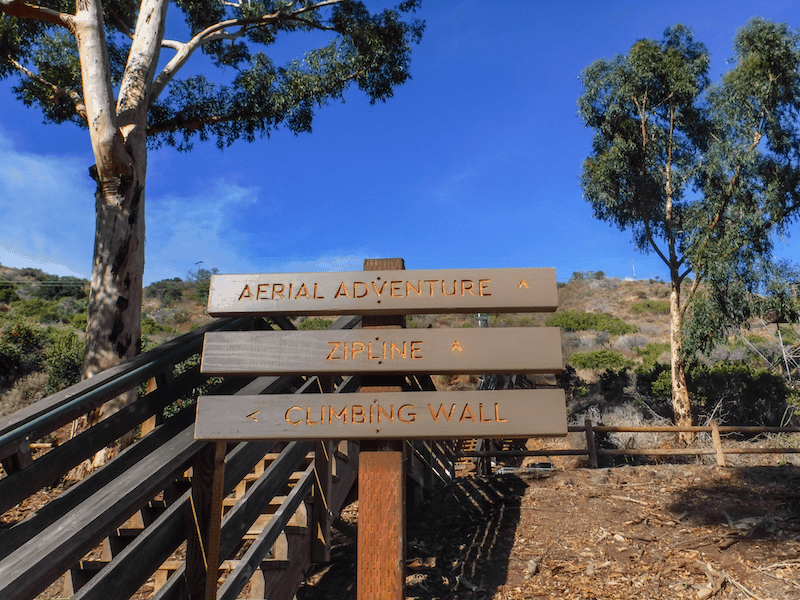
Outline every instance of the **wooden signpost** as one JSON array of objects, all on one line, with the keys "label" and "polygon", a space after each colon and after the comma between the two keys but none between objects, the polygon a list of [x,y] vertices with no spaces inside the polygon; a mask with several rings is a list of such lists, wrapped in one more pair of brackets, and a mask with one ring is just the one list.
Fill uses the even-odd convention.
[{"label": "wooden signpost", "polygon": [[401,600],[404,596],[404,510],[403,439],[437,439],[554,436],[567,434],[564,391],[552,389],[479,392],[400,392],[404,374],[491,374],[554,373],[562,369],[560,330],[556,328],[404,329],[404,315],[421,313],[522,312],[553,312],[558,304],[555,269],[493,269],[405,271],[402,259],[366,260],[364,272],[214,275],[211,280],[208,311],[212,316],[364,314],[361,330],[216,332],[206,334],[200,371],[210,374],[286,375],[363,374],[361,393],[332,395],[200,396],[197,409],[195,438],[214,441],[273,439],[363,439],[359,468],[358,600]]}]

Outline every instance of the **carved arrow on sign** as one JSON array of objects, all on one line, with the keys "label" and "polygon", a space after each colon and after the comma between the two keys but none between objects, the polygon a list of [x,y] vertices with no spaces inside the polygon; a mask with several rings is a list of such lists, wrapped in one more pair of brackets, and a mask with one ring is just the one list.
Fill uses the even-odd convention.
[{"label": "carved arrow on sign", "polygon": [[258,419],[254,418],[256,417],[256,415],[261,411],[257,410],[256,411],[248,415],[247,414],[247,418],[255,422],[258,422]]}]

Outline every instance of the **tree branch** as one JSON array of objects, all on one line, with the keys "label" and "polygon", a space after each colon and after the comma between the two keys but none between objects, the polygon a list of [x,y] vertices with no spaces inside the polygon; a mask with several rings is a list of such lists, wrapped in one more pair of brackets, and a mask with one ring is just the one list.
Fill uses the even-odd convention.
[{"label": "tree branch", "polygon": [[[324,0],[315,4],[300,8],[291,13],[278,12],[251,18],[232,19],[211,25],[194,36],[190,41],[183,44],[175,43],[176,54],[165,66],[152,85],[150,92],[150,103],[154,102],[160,95],[166,86],[175,76],[195,51],[205,44],[222,39],[235,39],[243,36],[250,27],[260,27],[283,21],[301,21],[306,24],[313,25],[313,23],[299,17],[304,13],[345,2],[347,0]],[[238,28],[238,31],[232,33],[227,30]]]},{"label": "tree branch", "polygon": [[28,3],[23,0],[0,0],[0,12],[5,13],[18,18],[42,21],[56,25],[62,26],[74,33],[74,19],[73,15],[66,13],[62,13],[51,9]]},{"label": "tree branch", "polygon": [[67,96],[72,100],[76,114],[86,122],[87,120],[86,107],[83,102],[83,100],[78,92],[71,88],[62,88],[42,78],[34,73],[12,58],[9,58],[9,62],[19,71],[37,83],[52,90],[51,100],[55,103],[60,97]]}]

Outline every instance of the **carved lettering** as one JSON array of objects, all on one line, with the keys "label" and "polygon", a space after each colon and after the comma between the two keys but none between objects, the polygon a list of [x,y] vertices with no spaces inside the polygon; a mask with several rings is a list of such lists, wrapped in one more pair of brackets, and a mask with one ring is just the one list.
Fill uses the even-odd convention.
[{"label": "carved lettering", "polygon": [[378,405],[377,420],[378,423],[381,423],[381,416],[383,415],[388,418],[389,422],[394,422],[394,405],[390,405],[390,408],[388,414],[382,406]]},{"label": "carved lettering", "polygon": [[[368,295],[369,291],[369,287],[366,283],[362,282],[354,282],[353,287],[353,298],[362,298]],[[358,293],[358,285],[363,286],[363,293]]]},{"label": "carved lettering", "polygon": [[267,296],[269,285],[270,284],[258,284],[257,289],[256,300],[261,300],[262,298],[262,291],[263,293],[263,299],[267,300]]},{"label": "carved lettering", "polygon": [[485,423],[492,422],[492,420],[490,419],[485,419],[483,413],[483,404],[479,402],[479,420],[481,423]]},{"label": "carved lettering", "polygon": [[341,346],[341,342],[337,342],[333,341],[335,342],[328,342],[329,345],[333,345],[334,347],[326,358],[326,360],[337,360],[340,358],[333,355],[340,346]]},{"label": "carved lettering", "polygon": [[356,424],[362,424],[366,422],[366,418],[363,406],[359,405],[353,405],[351,408],[351,423]]},{"label": "carved lettering", "polygon": [[418,297],[422,297],[422,281],[418,280],[417,283],[417,287],[413,286],[412,282],[408,281],[406,283],[406,297],[410,296],[409,291],[412,291],[416,293]]},{"label": "carved lettering", "polygon": [[472,297],[476,296],[473,290],[474,286],[474,282],[470,280],[461,280],[461,297],[465,296],[467,291],[469,292]]},{"label": "carved lettering", "polygon": [[519,286],[518,284],[518,289],[522,289],[523,287],[527,289],[529,289],[529,286],[525,280],[526,279],[522,279],[520,282]]},{"label": "carved lettering", "polygon": [[316,282],[314,283],[314,287],[313,298],[316,299],[324,299],[325,297],[318,294],[318,283]]},{"label": "carved lettering", "polygon": [[[413,406],[414,405],[406,404],[398,408],[397,415],[400,421],[404,423],[411,423],[416,421],[417,414]],[[404,409],[408,409],[404,418],[402,411],[405,410]]]},{"label": "carved lettering", "polygon": [[434,421],[434,423],[438,423],[439,418],[443,416],[449,423],[455,407],[455,404],[452,404],[450,408],[449,412],[445,412],[444,406],[440,404],[435,413],[432,405],[428,405],[431,415]]},{"label": "carved lettering", "polygon": [[373,280],[371,283],[373,288],[376,293],[377,297],[380,298],[387,284],[386,280],[381,284],[380,291],[377,287],[376,284]]},{"label": "carved lettering", "polygon": [[394,342],[390,342],[390,358],[394,360],[395,354],[395,349],[403,359],[407,358],[407,354],[406,341],[402,341],[402,351]]},{"label": "carved lettering", "polygon": [[460,423],[468,419],[475,423],[476,421],[473,413],[471,408],[470,408],[469,404],[465,404],[465,406],[460,417],[459,422]]},{"label": "carved lettering", "polygon": [[422,348],[423,341],[410,341],[410,349],[411,359],[420,359],[424,358],[420,355],[415,355],[415,352],[421,352]]},{"label": "carved lettering", "polygon": [[245,286],[239,297],[239,301],[245,298],[249,298],[252,299],[252,296],[249,285],[245,285]]},{"label": "carved lettering", "polygon": [[347,406],[342,408],[341,412],[337,413],[333,407],[329,405],[328,409],[329,419],[329,424],[332,423],[334,418],[338,419],[342,419],[344,424],[347,424]]},{"label": "carved lettering", "polygon": [[292,425],[299,425],[302,421],[302,417],[295,421],[290,418],[289,413],[294,410],[299,410],[302,414],[303,410],[300,406],[292,406],[285,412],[285,418],[286,422]]},{"label": "carved lettering", "polygon": [[457,291],[457,283],[454,279],[453,284],[453,289],[452,293],[448,293],[446,290],[446,282],[444,281],[441,282],[441,286],[442,292],[445,296],[451,297],[456,295]]},{"label": "carved lettering", "polygon": [[453,344],[451,348],[451,352],[457,351],[459,352],[463,352],[463,349],[457,339]]},{"label": "carved lettering", "polygon": [[334,299],[338,298],[341,294],[348,298],[350,297],[345,282],[341,282],[334,296]]},{"label": "carved lettering", "polygon": [[480,279],[479,282],[479,296],[491,296],[492,294],[487,291],[488,287],[491,282],[491,279]]},{"label": "carved lettering", "polygon": [[284,300],[284,296],[285,284],[273,284],[272,291],[272,297],[273,301],[277,296],[282,300]]},{"label": "carved lettering", "polygon": [[311,299],[309,292],[305,283],[302,283],[300,288],[297,293],[294,299],[298,299],[302,296],[303,296],[308,299]]}]

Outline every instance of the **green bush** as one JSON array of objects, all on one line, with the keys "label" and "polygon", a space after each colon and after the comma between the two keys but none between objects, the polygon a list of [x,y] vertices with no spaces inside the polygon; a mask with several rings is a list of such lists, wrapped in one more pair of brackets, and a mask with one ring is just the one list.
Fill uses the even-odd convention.
[{"label": "green bush", "polygon": [[759,369],[743,363],[725,362],[710,367],[703,364],[698,364],[689,369],[687,375],[687,383],[693,405],[701,417],[711,414],[719,403],[720,409],[715,415],[718,421],[730,424],[743,425],[779,426],[792,392],[782,377],[765,369]]},{"label": "green bush", "polygon": [[24,321],[17,321],[5,327],[0,338],[0,375],[12,379],[40,369],[43,363],[44,356],[43,349],[47,341],[47,337],[41,328],[31,325]]},{"label": "green bush", "polygon": [[669,350],[670,350],[670,343],[662,343],[652,342],[647,344],[644,348],[635,348],[636,352],[642,357],[642,368],[646,370],[651,370],[655,365],[660,355]]},{"label": "green bush", "polygon": [[663,300],[656,300],[646,299],[639,302],[635,302],[630,305],[630,307],[634,312],[639,314],[646,313],[658,314],[665,315],[670,313],[670,305],[669,301]]},{"label": "green bush", "polygon": [[84,354],[84,342],[73,331],[65,331],[57,334],[45,353],[46,360],[49,367],[46,388],[47,393],[51,394],[80,381]]},{"label": "green bush", "polygon": [[63,309],[59,306],[59,299],[47,300],[40,298],[32,298],[30,299],[24,299],[14,304],[14,309],[19,316],[34,319],[40,323],[57,323],[68,322],[69,318]]},{"label": "green bush", "polygon": [[580,311],[571,310],[554,313],[546,322],[546,326],[559,327],[568,331],[592,330],[599,331],[605,331],[612,335],[620,335],[637,332],[638,328],[634,325],[629,324],[618,318],[606,313],[588,313]]},{"label": "green bush", "polygon": [[71,276],[67,276],[47,275],[44,279],[40,279],[40,285],[32,292],[35,297],[47,300],[51,300],[69,297],[79,299],[87,297],[86,288],[90,283],[86,280]]},{"label": "green bush", "polygon": [[[788,403],[796,401],[794,391],[787,386],[783,378],[765,369],[759,369],[744,363],[723,362],[712,366],[697,363],[687,368],[687,385],[695,414],[701,423],[713,415],[718,422],[733,425],[748,425],[779,426]],[[671,367],[657,362],[652,369],[641,369],[637,371],[637,391],[656,400],[667,402],[671,399]]]},{"label": "green bush", "polygon": [[570,364],[577,369],[604,370],[610,369],[619,370],[630,368],[633,364],[633,361],[627,359],[619,352],[607,349],[601,349],[596,351],[580,352],[573,353],[569,360]]},{"label": "green bush", "polygon": [[163,304],[167,305],[174,301],[181,300],[183,290],[188,287],[188,283],[178,278],[172,278],[158,281],[150,284],[146,289],[145,293],[147,297],[158,298]]},{"label": "green bush", "polygon": [[321,317],[313,317],[311,318],[307,318],[300,323],[297,328],[299,330],[323,330],[332,324],[332,320]]},{"label": "green bush", "polygon": [[15,286],[10,282],[6,280],[0,280],[0,303],[10,304],[12,302],[18,301],[20,298],[16,292]]},{"label": "green bush", "polygon": [[160,333],[175,333],[175,329],[161,324],[151,317],[147,316],[142,316],[141,321],[141,333],[143,337],[150,336]]}]

